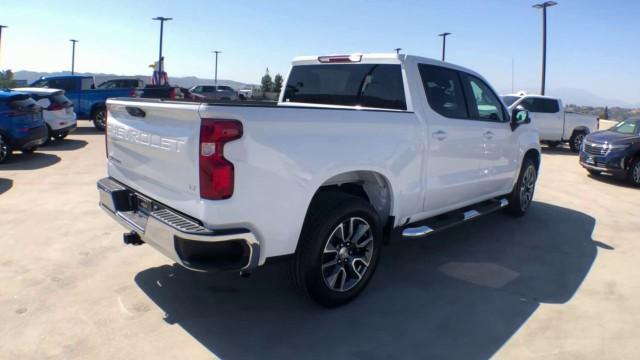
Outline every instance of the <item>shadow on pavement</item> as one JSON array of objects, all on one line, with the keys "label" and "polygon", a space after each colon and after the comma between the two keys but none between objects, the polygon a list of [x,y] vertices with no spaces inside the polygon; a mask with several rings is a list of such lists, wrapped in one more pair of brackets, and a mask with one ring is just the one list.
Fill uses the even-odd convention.
[{"label": "shadow on pavement", "polygon": [[74,132],[70,134],[73,135],[104,135],[104,131],[99,130],[92,126],[78,126]]},{"label": "shadow on pavement", "polygon": [[541,151],[543,154],[552,155],[564,155],[573,156],[578,157],[578,153],[573,152],[568,146],[566,147],[562,145],[555,147],[541,146]]},{"label": "shadow on pavement", "polygon": [[607,174],[592,175],[587,173],[588,177],[597,181],[612,185],[625,187],[633,189],[640,189],[637,187],[633,186],[629,183],[627,179],[621,176],[615,176]]},{"label": "shadow on pavement", "polygon": [[582,213],[536,201],[525,218],[512,219],[501,214],[494,214],[421,240],[399,240],[384,248],[379,266],[368,288],[353,302],[335,310],[326,310],[297,295],[289,284],[285,264],[274,264],[261,269],[246,280],[235,274],[205,274],[190,272],[176,264],[147,269],[137,274],[135,282],[166,314],[165,321],[179,325],[214,354],[224,359],[276,359],[297,358],[320,359],[394,359],[417,358],[485,359],[491,357],[520,328],[542,303],[562,304],[570,300],[586,276],[597,254],[596,245],[591,238],[596,220]]},{"label": "shadow on pavement", "polygon": [[84,140],[70,139],[64,139],[62,140],[56,140],[51,142],[41,149],[43,150],[60,151],[68,151],[77,150],[82,148],[86,146],[88,142]]},{"label": "shadow on pavement", "polygon": [[[13,180],[4,178],[0,178],[0,195],[6,192],[12,188],[13,186]],[[2,167],[0,167],[0,169],[1,171]]]},{"label": "shadow on pavement", "polygon": [[22,154],[18,152],[14,152],[13,156],[5,163],[0,165],[0,171],[5,170],[32,170],[44,168],[58,163],[61,159],[57,155],[38,152],[35,152],[31,154]]}]

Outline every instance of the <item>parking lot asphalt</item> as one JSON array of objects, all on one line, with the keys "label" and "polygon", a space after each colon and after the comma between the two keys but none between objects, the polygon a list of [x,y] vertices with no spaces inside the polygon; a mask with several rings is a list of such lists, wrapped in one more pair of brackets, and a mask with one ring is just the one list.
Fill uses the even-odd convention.
[{"label": "parking lot asphalt", "polygon": [[103,136],[81,120],[78,131],[65,140],[30,155],[18,155],[0,168],[0,359],[209,359],[216,356],[225,359],[425,359],[429,358],[480,359],[491,357],[510,359],[556,358],[579,359],[640,359],[640,310],[640,191],[610,177],[591,177],[578,165],[577,156],[565,148],[543,149],[543,161],[534,204],[526,216],[515,220],[498,212],[421,240],[398,240],[383,249],[381,262],[368,289],[356,301],[338,309],[326,310],[297,295],[289,284],[284,263],[264,267],[246,279],[235,273],[203,274],[186,271],[147,246],[129,247],[122,244],[122,228],[99,210],[95,182],[106,174]]}]

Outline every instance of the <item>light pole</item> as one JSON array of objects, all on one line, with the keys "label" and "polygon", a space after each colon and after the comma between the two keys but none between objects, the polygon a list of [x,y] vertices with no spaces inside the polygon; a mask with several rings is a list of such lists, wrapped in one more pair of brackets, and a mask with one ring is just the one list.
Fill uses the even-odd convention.
[{"label": "light pole", "polygon": [[[7,28],[9,26],[1,25],[0,26],[0,56],[1,54],[1,46],[2,30],[3,28]],[[1,57],[0,59],[1,60]],[[0,63],[1,65],[1,62]]]},{"label": "light pole", "polygon": [[159,49],[159,53],[158,68],[159,74],[158,72],[159,79],[162,78],[163,66],[163,58],[162,54],[163,40],[163,25],[165,21],[168,21],[173,19],[171,18],[163,17],[159,16],[151,19],[154,20],[160,21],[161,26],[160,27],[160,34]]},{"label": "light pole", "polygon": [[395,50],[398,55],[399,53],[402,49],[403,48],[396,48],[393,50]]},{"label": "light pole", "polygon": [[446,32],[442,33],[437,35],[440,36],[441,36],[443,40],[442,47],[442,61],[445,61],[446,42],[446,37],[452,33]]},{"label": "light pole", "polygon": [[72,42],[72,58],[71,71],[71,75],[74,75],[75,67],[75,47],[77,42],[79,42],[79,41],[75,39],[71,39],[68,41]]},{"label": "light pole", "polygon": [[542,54],[542,69],[541,90],[541,95],[545,95],[545,88],[546,66],[546,18],[547,8],[553,6],[557,5],[557,2],[553,1],[545,1],[545,2],[538,4],[532,6],[537,9],[542,9],[543,13],[543,22],[542,27],[543,25]]},{"label": "light pole", "polygon": [[214,82],[214,86],[215,90],[214,95],[214,99],[217,99],[218,84],[217,84],[218,64],[218,54],[222,53],[221,52],[216,50],[211,52],[215,54],[215,63]]}]

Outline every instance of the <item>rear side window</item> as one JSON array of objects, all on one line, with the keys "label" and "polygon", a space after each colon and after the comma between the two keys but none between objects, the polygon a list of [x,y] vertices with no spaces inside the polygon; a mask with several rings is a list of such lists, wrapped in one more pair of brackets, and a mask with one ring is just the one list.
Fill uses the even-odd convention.
[{"label": "rear side window", "polygon": [[286,102],[309,103],[331,105],[354,106],[403,110],[407,110],[401,70],[401,66],[392,64],[333,64],[329,65],[302,65],[293,67],[289,76],[283,99]]},{"label": "rear side window", "polygon": [[558,101],[553,99],[548,99],[531,97],[529,98],[525,98],[520,104],[527,110],[531,112],[544,113],[556,113],[560,111]]},{"label": "rear side window", "polygon": [[468,113],[465,100],[463,88],[457,71],[441,67],[422,64],[419,64],[419,69],[424,87],[430,107],[435,111],[444,116],[450,118],[459,118],[463,119],[468,118]]},{"label": "rear side window", "polygon": [[43,79],[35,82],[32,86],[34,87],[47,88],[56,89],[60,89],[64,90],[68,92],[74,90],[75,86],[74,79]]},{"label": "rear side window", "polygon": [[86,90],[95,89],[94,80],[91,78],[85,78],[81,79],[81,88],[82,90]]}]

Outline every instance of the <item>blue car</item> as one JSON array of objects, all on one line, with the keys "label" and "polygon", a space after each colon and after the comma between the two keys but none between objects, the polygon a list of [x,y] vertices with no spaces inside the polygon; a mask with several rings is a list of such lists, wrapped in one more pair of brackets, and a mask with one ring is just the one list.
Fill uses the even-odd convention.
[{"label": "blue car", "polygon": [[[106,101],[108,98],[125,97],[136,97],[137,86],[141,85],[140,81],[130,82],[114,82],[112,86],[105,86],[101,88],[96,88],[93,76],[66,75],[60,76],[43,77],[30,85],[32,87],[57,89],[61,89],[65,91],[65,95],[74,105],[76,113],[79,119],[91,119],[95,127],[100,130],[104,130],[106,117]],[[116,86],[132,86],[122,88]]]},{"label": "blue car", "polygon": [[24,153],[31,153],[40,145],[46,142],[47,131],[44,123],[41,109],[31,97],[29,93],[7,90],[0,90],[0,163],[5,162],[11,155],[13,150],[20,150]]}]

